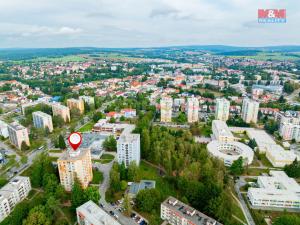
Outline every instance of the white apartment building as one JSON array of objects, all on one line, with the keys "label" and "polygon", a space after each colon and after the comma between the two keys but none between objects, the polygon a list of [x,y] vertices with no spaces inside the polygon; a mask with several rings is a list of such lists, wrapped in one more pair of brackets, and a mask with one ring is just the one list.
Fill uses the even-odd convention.
[{"label": "white apartment building", "polygon": [[0,221],[1,221],[8,216],[16,205],[16,204],[25,199],[28,195],[31,189],[31,185],[29,177],[18,176],[14,178],[13,178],[10,182],[0,189]]},{"label": "white apartment building", "polygon": [[229,117],[230,103],[227,99],[223,98],[217,98],[216,101],[215,118],[217,120],[227,121]]},{"label": "white apartment building", "polygon": [[89,105],[95,105],[95,101],[93,96],[79,96],[79,99],[83,100],[83,101]]},{"label": "white apartment building", "polygon": [[76,208],[77,221],[79,225],[121,225],[119,222],[96,204],[92,201],[91,200]]},{"label": "white apartment building", "polygon": [[93,176],[92,167],[91,155],[90,150],[89,148],[80,148],[75,151],[71,150],[65,151],[57,161],[61,185],[65,188],[66,191],[71,191],[75,180],[76,177],[84,190],[92,180]]},{"label": "white apartment building", "polygon": [[197,98],[193,97],[192,98],[188,98],[187,101],[187,105],[186,109],[187,113],[187,118],[189,123],[197,122],[199,119],[199,102]]},{"label": "white apartment building", "polygon": [[296,154],[293,152],[288,150],[284,150],[281,146],[276,144],[277,145],[271,145],[267,146],[266,152],[266,156],[267,158],[271,163],[274,167],[283,167],[292,163],[297,158],[298,158]]},{"label": "white apartment building", "polygon": [[7,138],[9,136],[8,129],[8,124],[3,121],[0,120],[0,136],[5,137],[3,138]]},{"label": "white apartment building", "polygon": [[32,113],[33,121],[34,126],[37,128],[41,128],[46,129],[47,126],[50,132],[54,131],[53,130],[52,116],[51,118],[51,116],[45,113],[40,111],[37,111]]},{"label": "white apartment building", "polygon": [[276,113],[276,120],[280,122],[279,133],[283,140],[287,141],[294,140],[297,142],[300,142],[300,116],[298,112],[292,111],[289,111],[285,112],[280,112]]},{"label": "white apartment building", "polygon": [[232,142],[236,140],[236,139],[232,133],[229,129],[227,125],[224,121],[218,120],[214,120],[212,121],[212,125],[213,139],[214,139],[221,142]]},{"label": "white apartment building", "polygon": [[26,146],[30,146],[29,138],[28,133],[28,132],[27,128],[21,125],[16,122],[14,122],[8,125],[8,130],[10,142],[18,148],[21,149],[22,142],[24,142],[28,145]]},{"label": "white apartment building", "polygon": [[249,187],[247,195],[249,200],[252,206],[260,208],[266,210],[274,208],[289,209],[300,209],[300,187],[298,183],[294,179],[290,178],[282,171],[270,171],[270,176],[259,176],[257,180],[258,188]]},{"label": "white apartment building", "polygon": [[134,161],[138,166],[140,163],[140,135],[138,134],[125,133],[123,132],[121,136],[119,138],[117,142],[117,151],[118,163],[120,164],[124,163],[126,167],[130,165],[130,163]]},{"label": "white apartment building", "polygon": [[69,122],[70,120],[70,109],[67,107],[58,103],[54,103],[53,105],[52,103],[52,108],[53,116],[60,116],[65,122]]},{"label": "white apartment building", "polygon": [[172,112],[173,102],[172,98],[168,97],[163,97],[160,101],[161,118],[161,122],[171,122],[172,120]]},{"label": "white apartment building", "polygon": [[173,197],[168,197],[165,201],[161,203],[161,219],[167,221],[168,224],[175,225],[185,225],[189,224],[198,225],[221,225],[221,223],[220,223],[214,219],[209,217],[206,215],[187,205]]},{"label": "white apartment building", "polygon": [[259,103],[253,100],[246,98],[244,98],[242,107],[242,111],[241,115],[244,122],[245,121],[247,123],[257,123],[257,120],[259,108]]}]

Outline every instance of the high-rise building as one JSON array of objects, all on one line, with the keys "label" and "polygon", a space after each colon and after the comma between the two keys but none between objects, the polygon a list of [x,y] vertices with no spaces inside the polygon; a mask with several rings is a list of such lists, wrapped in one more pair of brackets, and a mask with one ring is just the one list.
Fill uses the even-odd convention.
[{"label": "high-rise building", "polygon": [[3,121],[0,120],[0,136],[4,136],[2,137],[7,138],[9,136],[8,129],[8,124]]},{"label": "high-rise building", "polygon": [[215,118],[217,120],[227,121],[229,117],[230,103],[227,99],[223,98],[217,98],[216,101]]},{"label": "high-rise building", "polygon": [[82,100],[89,105],[94,105],[95,103],[94,97],[92,96],[79,96],[79,99]]},{"label": "high-rise building", "polygon": [[244,98],[242,108],[242,119],[247,123],[257,123],[257,120],[259,108],[259,103],[253,100],[246,98]]},{"label": "high-rise building", "polygon": [[10,214],[13,209],[16,205],[16,204],[25,199],[28,195],[31,189],[31,185],[29,177],[18,176],[14,178],[7,184],[0,189],[0,221],[1,221]]},{"label": "high-rise building", "polygon": [[172,110],[173,102],[172,98],[168,97],[163,97],[160,101],[161,118],[161,122],[171,122],[172,120]]},{"label": "high-rise building", "polygon": [[28,132],[27,128],[21,125],[16,122],[14,122],[8,125],[8,130],[10,142],[18,148],[21,149],[22,143],[23,142],[25,142],[27,146],[31,146],[30,145],[29,139]]},{"label": "high-rise building", "polygon": [[78,99],[70,98],[72,99],[67,99],[67,105],[70,110],[74,109],[78,109],[81,115],[82,114],[84,113],[84,101],[82,99]]},{"label": "high-rise building", "polygon": [[91,155],[90,150],[89,148],[80,148],[75,151],[71,150],[65,151],[57,161],[58,165],[60,181],[62,186],[64,187],[66,191],[71,191],[76,177],[80,183],[83,189],[85,189],[92,180],[93,176],[92,167]]},{"label": "high-rise building", "polygon": [[185,225],[189,224],[198,225],[221,225],[221,223],[220,223],[214,219],[191,207],[173,197],[168,197],[165,201],[161,203],[161,219],[165,220],[168,224],[175,225]]},{"label": "high-rise building", "polygon": [[279,133],[283,140],[296,140],[294,141],[299,142],[300,140],[300,125],[298,125],[291,123],[287,123],[285,122],[280,124]]},{"label": "high-rise building", "polygon": [[187,119],[189,123],[197,122],[199,119],[199,102],[197,98],[193,97],[192,98],[188,98],[187,101],[187,109],[186,107],[187,115]]},{"label": "high-rise building", "polygon": [[123,131],[117,142],[117,151],[118,163],[120,164],[124,163],[126,167],[130,165],[130,163],[134,161],[138,166],[140,163],[140,135],[138,134],[132,134],[130,129],[127,130],[129,131]]},{"label": "high-rise building", "polygon": [[79,225],[120,225],[120,224],[117,220],[96,204],[92,201],[91,200],[76,208],[77,221]]},{"label": "high-rise building", "polygon": [[51,118],[51,116],[45,113],[40,111],[37,111],[32,113],[33,119],[33,123],[36,128],[42,128],[46,129],[46,126],[51,133],[53,130],[52,116]]},{"label": "high-rise building", "polygon": [[52,103],[52,108],[53,116],[60,116],[65,122],[69,122],[70,120],[70,109],[67,107],[58,103],[54,103],[53,105]]}]

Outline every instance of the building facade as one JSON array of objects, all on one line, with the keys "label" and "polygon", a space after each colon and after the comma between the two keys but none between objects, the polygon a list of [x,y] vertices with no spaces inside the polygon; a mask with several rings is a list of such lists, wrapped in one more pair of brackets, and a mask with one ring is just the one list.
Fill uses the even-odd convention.
[{"label": "building facade", "polygon": [[204,214],[185,204],[173,197],[169,197],[162,203],[161,204],[161,219],[166,221],[169,223],[167,224],[176,225],[185,225],[189,224],[198,225],[222,225],[219,222],[212,218],[211,218]]},{"label": "building facade", "polygon": [[82,100],[89,105],[90,105],[94,106],[95,104],[95,100],[93,96],[79,96],[79,99]]},{"label": "building facade", "polygon": [[55,104],[52,104],[52,108],[53,116],[60,116],[64,121],[65,122],[69,122],[70,120],[70,109],[67,107],[63,105],[57,103],[53,103]]},{"label": "building facade", "polygon": [[0,136],[5,137],[3,138],[7,138],[9,136],[8,129],[8,124],[3,121],[0,120]]},{"label": "building facade", "polygon": [[67,151],[64,152],[57,162],[58,163],[59,175],[61,184],[65,189],[67,191],[71,191],[75,180],[77,178],[81,185],[84,190],[92,180],[93,177],[92,166],[91,156],[90,149],[86,148],[80,148],[75,151],[71,150]]},{"label": "building facade", "polygon": [[216,100],[215,117],[216,120],[227,121],[229,117],[230,103],[227,99],[223,98],[217,98]]},{"label": "building facade", "polygon": [[71,98],[73,99],[67,99],[67,105],[70,110],[74,109],[78,109],[81,115],[82,114],[84,113],[84,101],[81,99],[75,99]]},{"label": "building facade", "polygon": [[40,111],[37,111],[32,113],[33,121],[34,126],[37,128],[42,128],[46,129],[46,127],[48,128],[51,133],[53,131],[53,127],[52,118],[51,116],[45,113]]},{"label": "building facade", "polygon": [[161,99],[160,102],[161,118],[161,122],[172,122],[172,112],[173,102],[172,98],[168,97],[165,97]]},{"label": "building facade", "polygon": [[14,178],[7,184],[0,189],[0,221],[1,221],[8,216],[16,205],[16,204],[25,199],[28,195],[31,189],[31,185],[29,177],[18,176]]},{"label": "building facade", "polygon": [[127,167],[129,166],[131,162],[135,161],[135,162],[138,166],[140,163],[140,135],[138,134],[124,133],[122,133],[117,142],[117,153],[118,163],[121,164],[124,162],[126,168]]},{"label": "building facade", "polygon": [[187,119],[189,123],[197,122],[199,119],[199,102],[197,98],[191,97],[193,98],[188,98],[187,101],[187,105],[186,109],[187,113]]},{"label": "building facade", "polygon": [[27,146],[31,146],[30,145],[29,139],[28,132],[27,128],[21,125],[16,122],[14,122],[8,125],[8,130],[10,142],[18,148],[21,149],[22,143],[23,142],[25,142]]},{"label": "building facade", "polygon": [[282,171],[270,171],[270,176],[258,176],[257,183],[258,187],[251,187],[248,189],[247,196],[252,206],[260,208],[264,210],[271,210],[274,208],[289,209],[293,209],[300,210],[300,186],[294,179],[290,178]]},{"label": "building facade", "polygon": [[246,98],[243,100],[242,111],[241,115],[244,122],[249,123],[257,123],[257,120],[259,108],[259,103],[253,100]]},{"label": "building facade", "polygon": [[92,201],[91,200],[76,208],[77,221],[79,225],[121,225],[119,222],[105,211]]},{"label": "building facade", "polygon": [[225,142],[232,142],[236,140],[236,139],[232,133],[229,129],[227,125],[224,121],[218,120],[214,120],[212,121],[212,125],[213,139],[214,139],[218,141]]}]

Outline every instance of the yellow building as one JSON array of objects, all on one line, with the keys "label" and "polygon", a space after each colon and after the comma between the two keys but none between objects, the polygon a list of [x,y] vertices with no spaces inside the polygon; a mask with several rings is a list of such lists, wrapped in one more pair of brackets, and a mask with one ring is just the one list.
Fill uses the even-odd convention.
[{"label": "yellow building", "polygon": [[78,109],[81,115],[82,114],[84,113],[84,101],[81,99],[77,99],[71,98],[73,99],[68,99],[67,101],[67,105],[70,110],[74,109]]},{"label": "yellow building", "polygon": [[92,180],[93,176],[92,169],[92,165],[90,149],[88,148],[84,148],[73,151],[74,150],[65,151],[63,154],[57,161],[58,165],[60,180],[61,184],[65,189],[67,191],[71,191],[76,177],[84,190]]},{"label": "yellow building", "polygon": [[58,103],[56,103],[52,104],[53,117],[54,116],[58,116],[62,117],[62,118],[65,122],[69,122],[70,120],[70,112],[69,108],[65,106]]}]

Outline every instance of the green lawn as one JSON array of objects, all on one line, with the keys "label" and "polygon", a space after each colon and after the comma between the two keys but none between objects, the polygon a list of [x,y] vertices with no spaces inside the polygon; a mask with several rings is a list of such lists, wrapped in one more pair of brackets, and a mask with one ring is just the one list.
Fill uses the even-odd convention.
[{"label": "green lawn", "polygon": [[57,150],[51,149],[53,150],[49,150],[49,153],[62,153],[64,151],[62,150]]},{"label": "green lawn", "polygon": [[100,162],[103,164],[110,163],[114,158],[114,156],[110,154],[103,154],[100,159]]},{"label": "green lawn", "polygon": [[77,130],[80,132],[86,132],[91,131],[94,125],[94,123],[93,122],[89,122]]},{"label": "green lawn", "polygon": [[97,170],[93,170],[93,179],[91,183],[94,184],[98,184],[102,183],[103,179],[103,174],[102,172]]},{"label": "green lawn", "polygon": [[269,173],[269,169],[265,169],[253,168],[249,168],[248,171],[246,171],[245,175],[254,176],[259,176],[263,173]]},{"label": "green lawn", "polygon": [[246,224],[247,224],[247,222],[242,210],[241,209],[238,203],[235,199],[233,199],[233,203],[232,206],[233,204],[232,210],[232,214],[237,217],[241,220]]},{"label": "green lawn", "polygon": [[1,176],[0,179],[0,188],[1,188],[6,184],[8,183],[8,180],[5,178]]},{"label": "green lawn", "polygon": [[273,166],[267,158],[265,154],[261,154],[260,156],[260,160],[264,166],[269,167],[273,167]]}]

